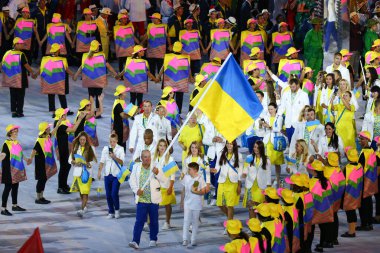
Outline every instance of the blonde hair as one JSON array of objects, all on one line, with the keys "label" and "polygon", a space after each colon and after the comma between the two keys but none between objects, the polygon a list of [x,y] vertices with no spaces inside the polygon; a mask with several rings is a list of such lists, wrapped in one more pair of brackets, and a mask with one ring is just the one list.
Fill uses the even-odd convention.
[{"label": "blonde hair", "polygon": [[196,146],[198,150],[198,156],[202,158],[203,156],[202,151],[202,147],[200,142],[194,141],[189,145],[188,152],[187,157],[188,157],[192,156],[191,147],[192,145],[196,145]]},{"label": "blonde hair", "polygon": [[[156,147],[154,155],[154,160],[159,159],[157,158],[161,158],[160,157],[159,147],[160,143],[165,143],[166,147],[167,150],[168,146],[168,142],[164,139],[160,139],[157,144]],[[167,163],[169,159],[170,155],[170,152],[168,152],[165,158],[165,163]]]},{"label": "blonde hair", "polygon": [[[304,139],[300,139],[296,141],[296,145],[298,144],[302,147],[303,151],[301,155],[300,156],[300,161],[302,162],[306,162],[308,157],[308,146],[305,140]],[[297,158],[297,151],[295,151],[292,155],[293,158]]]},{"label": "blonde hair", "polygon": [[309,105],[305,105],[303,109],[301,110],[298,120],[299,122],[303,122],[305,119],[305,115],[307,111],[310,107]]},{"label": "blonde hair", "polygon": [[342,93],[343,93],[350,90],[350,87],[348,81],[345,79],[341,79],[339,82],[339,88],[340,90],[340,86],[343,82],[346,86],[346,90],[342,91]]}]

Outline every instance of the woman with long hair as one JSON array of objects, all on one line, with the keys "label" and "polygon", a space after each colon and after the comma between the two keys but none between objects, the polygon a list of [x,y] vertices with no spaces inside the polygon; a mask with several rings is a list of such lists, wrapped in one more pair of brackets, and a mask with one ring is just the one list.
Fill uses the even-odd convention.
[{"label": "woman with long hair", "polygon": [[[343,104],[342,99],[343,94],[347,91],[349,91],[351,92],[350,86],[347,80],[346,79],[342,79],[338,82],[336,82],[338,85],[338,91],[333,101],[334,105],[337,104]],[[355,111],[358,110],[359,106],[355,95],[353,92],[350,102],[350,104],[354,105],[355,109]]]},{"label": "woman with long hair", "polygon": [[264,197],[262,194],[262,192],[266,187],[271,186],[271,166],[270,159],[266,156],[265,151],[264,143],[261,141],[256,141],[253,148],[253,152],[251,156],[247,158],[246,162],[250,162],[244,166],[242,177],[246,178],[245,183],[245,191],[243,201],[243,207],[248,207],[249,217],[252,218],[256,216],[254,210],[256,206],[264,201]]},{"label": "woman with long hair", "polygon": [[372,67],[368,67],[365,71],[365,77],[366,83],[364,82],[364,78],[363,74],[356,85],[356,87],[357,89],[362,86],[363,99],[366,100],[368,99],[370,93],[370,89],[374,86],[380,86],[380,82],[378,74],[376,68]]},{"label": "woman with long hair", "polygon": [[340,154],[340,157],[342,157],[344,153],[344,149],[343,142],[340,136],[337,135],[336,132],[334,123],[330,122],[329,122],[325,124],[325,135],[320,138],[319,141],[317,149],[316,147],[316,152],[324,158],[325,158],[325,154],[328,152],[336,152]]},{"label": "woman with long hair", "polygon": [[326,82],[325,77],[326,72],[322,71],[319,71],[317,76],[317,80],[315,84],[315,89],[314,94],[313,105],[314,105],[317,117],[320,121],[323,121],[323,109],[320,102],[321,102],[321,97],[323,86],[324,83]]},{"label": "woman with long hair", "polygon": [[289,154],[291,159],[286,158],[288,159],[288,166],[286,169],[288,173],[294,174],[298,173],[307,174],[307,170],[306,170],[309,159],[308,146],[305,140],[301,139],[300,139],[296,141],[295,147],[295,151],[293,154]]},{"label": "woman with long hair", "polygon": [[[162,200],[159,206],[165,206],[165,210],[166,218],[164,225],[162,229],[166,230],[171,228],[170,223],[171,216],[172,212],[172,205],[176,203],[176,198],[174,190],[175,172],[169,177],[165,177],[166,179],[165,183],[161,183],[161,190]],[[164,168],[164,167],[169,165],[175,163],[174,159],[170,156],[170,152],[167,153],[165,157],[163,157],[165,152],[168,147],[168,142],[164,139],[160,139],[157,144],[156,149],[154,155],[154,163],[155,163],[154,167],[160,168]]]},{"label": "woman with long hair", "polygon": [[[89,135],[83,131],[74,139],[73,144],[73,148],[71,153],[69,157],[69,162],[73,167],[74,171],[73,172],[74,179],[71,187],[70,192],[79,192],[81,200],[81,209],[77,210],[77,215],[82,218],[87,210],[88,195],[90,191],[92,180],[92,169],[94,165],[97,161],[95,150],[91,144],[91,140]],[[83,182],[82,179],[83,178],[82,174],[87,172],[84,171],[87,170],[88,174],[87,182]]]},{"label": "woman with long hair", "polygon": [[233,142],[227,142],[225,146],[217,160],[216,164],[215,169],[211,169],[211,173],[219,173],[218,183],[217,204],[226,216],[228,220],[232,220],[234,216],[234,206],[238,206],[239,202],[241,190],[242,160],[241,154],[238,153],[238,147],[235,139]]},{"label": "woman with long hair", "polygon": [[324,124],[328,122],[332,122],[333,121],[333,117],[331,109],[330,102],[334,92],[335,80],[334,74],[330,73],[326,75],[325,80],[325,84],[321,94],[320,104],[323,109],[323,119],[321,119],[321,123]]}]

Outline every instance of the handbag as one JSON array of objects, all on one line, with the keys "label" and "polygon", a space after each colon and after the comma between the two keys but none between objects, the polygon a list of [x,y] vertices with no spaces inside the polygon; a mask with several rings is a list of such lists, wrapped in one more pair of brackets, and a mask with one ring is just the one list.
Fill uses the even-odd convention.
[{"label": "handbag", "polygon": [[[276,133],[275,133],[273,146],[275,151],[284,151],[286,149],[287,145],[287,143],[285,137],[283,135],[279,135]],[[275,122],[275,127],[277,127],[277,118]]]},{"label": "handbag", "polygon": [[90,174],[86,167],[86,166],[83,165],[82,168],[81,179],[82,183],[86,184],[89,180],[90,176]]}]

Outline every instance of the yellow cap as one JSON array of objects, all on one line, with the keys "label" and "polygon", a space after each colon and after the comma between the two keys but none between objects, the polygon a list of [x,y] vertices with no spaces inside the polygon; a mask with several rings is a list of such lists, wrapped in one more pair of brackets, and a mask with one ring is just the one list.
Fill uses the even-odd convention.
[{"label": "yellow cap", "polygon": [[61,14],[57,13],[54,13],[52,17],[52,22],[55,23],[61,22]]},{"label": "yellow cap", "polygon": [[121,13],[119,14],[118,15],[118,20],[125,18],[128,18],[128,15],[126,14]]},{"label": "yellow cap", "polygon": [[184,25],[186,25],[188,23],[193,23],[193,19],[187,19],[184,21]]},{"label": "yellow cap", "polygon": [[19,129],[20,127],[20,126],[12,124],[9,124],[6,128],[6,133],[8,133],[15,129]]},{"label": "yellow cap", "polygon": [[286,57],[287,55],[287,57],[295,53],[298,53],[300,50],[295,49],[297,48],[291,47],[287,50]]},{"label": "yellow cap", "polygon": [[97,40],[93,40],[90,45],[90,51],[97,51],[99,48],[100,44]]},{"label": "yellow cap", "polygon": [[134,46],[133,50],[133,54],[139,53],[140,51],[144,51],[147,49],[145,48],[140,45],[135,45],[137,46]]},{"label": "yellow cap", "polygon": [[177,91],[172,87],[170,86],[166,86],[163,90],[163,92],[161,98],[164,98],[168,96],[169,94],[169,93]]},{"label": "yellow cap", "polygon": [[39,134],[37,135],[42,135],[49,127],[50,129],[51,124],[50,124],[47,122],[41,122],[38,127],[39,131]]},{"label": "yellow cap", "polygon": [[247,224],[249,228],[252,232],[260,232],[261,230],[261,226],[260,221],[256,218],[252,218],[248,220],[247,219]]},{"label": "yellow cap", "polygon": [[86,106],[91,104],[91,102],[87,99],[83,99],[80,101],[80,105],[79,110],[84,109]]},{"label": "yellow cap", "polygon": [[267,203],[268,207],[270,211],[270,215],[274,218],[278,218],[280,215],[280,208],[282,208],[281,205],[273,203]]},{"label": "yellow cap", "polygon": [[279,27],[284,26],[288,27],[287,26],[289,25],[285,22],[280,22]]},{"label": "yellow cap", "polygon": [[251,50],[250,57],[252,57],[256,55],[261,52],[260,48],[258,47],[253,47]]},{"label": "yellow cap", "polygon": [[127,92],[129,89],[123,85],[118,85],[116,88],[116,90],[114,94],[114,96],[118,96],[123,93]]},{"label": "yellow cap", "polygon": [[179,53],[182,51],[182,43],[178,41],[174,43],[173,46],[173,51]]},{"label": "yellow cap", "polygon": [[92,13],[92,12],[89,8],[85,8],[83,11],[84,16],[85,15],[87,14],[91,15]]},{"label": "yellow cap", "polygon": [[278,189],[278,191],[279,194],[282,198],[287,204],[293,204],[294,202],[293,192],[291,190],[283,188]]},{"label": "yellow cap", "polygon": [[305,75],[306,74],[313,71],[310,67],[305,67],[304,70]]},{"label": "yellow cap", "polygon": [[345,152],[347,157],[350,162],[358,162],[359,157],[358,154],[357,150],[354,148],[350,146],[345,148]]},{"label": "yellow cap", "polygon": [[351,53],[350,53],[348,49],[342,49],[340,52],[340,54],[343,56],[341,57],[350,56],[353,54]]},{"label": "yellow cap", "polygon": [[22,12],[26,12],[30,13],[30,11],[29,7],[23,7]]},{"label": "yellow cap", "polygon": [[61,49],[63,47],[61,45],[57,43],[53,43],[50,49],[50,53],[54,53]]},{"label": "yellow cap", "polygon": [[324,167],[322,162],[318,160],[315,159],[312,163],[308,165],[308,169],[318,171],[323,171],[323,167]]},{"label": "yellow cap", "polygon": [[13,40],[13,45],[18,44],[24,44],[24,42],[21,38],[17,37],[16,36]]},{"label": "yellow cap", "polygon": [[265,190],[265,195],[272,199],[276,200],[279,199],[279,196],[278,196],[275,188],[271,187],[267,187]]},{"label": "yellow cap", "polygon": [[371,47],[373,48],[379,46],[380,46],[380,39],[376,39],[373,43]]},{"label": "yellow cap", "polygon": [[253,18],[251,18],[247,20],[247,26],[248,26],[252,23],[257,23],[257,20]]},{"label": "yellow cap", "polygon": [[228,220],[224,222],[224,225],[227,230],[229,234],[240,234],[242,227],[243,229],[242,224],[240,220]]},{"label": "yellow cap", "polygon": [[365,55],[365,63],[368,64],[369,64],[377,58],[379,58],[380,54],[374,51],[368,51]]},{"label": "yellow cap", "polygon": [[256,212],[262,216],[265,217],[267,217],[271,215],[270,213],[270,209],[267,203],[263,203],[259,204],[256,208],[255,212]]},{"label": "yellow cap", "polygon": [[218,18],[216,21],[217,24],[221,23],[225,23],[225,20],[222,18]]},{"label": "yellow cap", "polygon": [[201,74],[199,74],[195,77],[195,81],[194,85],[197,86],[199,86],[200,83],[206,80],[207,80],[208,75],[207,77],[207,75],[205,76]]},{"label": "yellow cap", "polygon": [[63,109],[65,108],[60,108],[56,110],[55,113],[55,118],[53,119],[58,120],[62,117],[62,116],[68,113],[69,109],[67,108]]},{"label": "yellow cap", "polygon": [[309,184],[310,180],[309,176],[306,174],[299,174],[299,177],[301,181],[302,185],[299,185],[307,188],[309,188]]},{"label": "yellow cap", "polygon": [[364,138],[368,140],[369,141],[371,141],[371,136],[369,132],[367,131],[363,131],[359,133],[359,138]]},{"label": "yellow cap", "polygon": [[221,64],[221,59],[219,57],[215,57],[212,59],[213,60],[211,61],[216,63]]},{"label": "yellow cap", "polygon": [[254,63],[250,63],[252,64],[249,64],[247,68],[247,72],[254,71],[252,70],[258,69],[258,66]]},{"label": "yellow cap", "polygon": [[152,19],[157,19],[161,20],[162,18],[161,14],[159,13],[155,13],[151,16],[149,17]]},{"label": "yellow cap", "polygon": [[339,157],[337,153],[333,152],[329,152],[327,156],[328,163],[332,166],[335,167],[339,166]]}]

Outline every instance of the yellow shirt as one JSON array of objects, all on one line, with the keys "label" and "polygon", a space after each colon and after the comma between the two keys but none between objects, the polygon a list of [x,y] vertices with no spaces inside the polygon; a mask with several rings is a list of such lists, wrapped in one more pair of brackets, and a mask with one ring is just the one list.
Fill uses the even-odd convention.
[{"label": "yellow shirt", "polygon": [[[202,138],[203,138],[200,130],[200,126],[202,129],[202,133],[204,133],[204,128],[202,125],[198,125],[198,124],[193,127],[191,127],[188,125],[185,126],[179,137],[178,141],[182,143],[186,148],[187,149],[183,151],[182,156],[183,163],[184,165],[184,160],[186,157],[190,146],[193,141],[196,141],[202,143]],[[203,146],[202,148],[202,153],[203,151]]]}]

